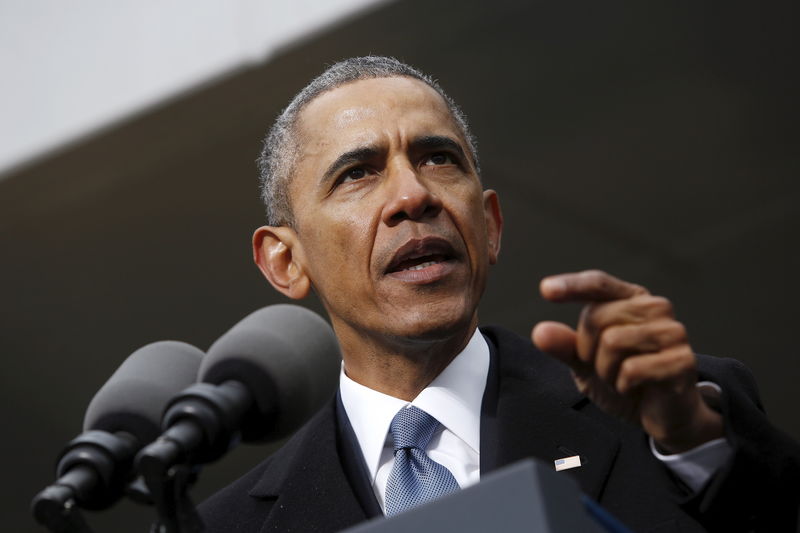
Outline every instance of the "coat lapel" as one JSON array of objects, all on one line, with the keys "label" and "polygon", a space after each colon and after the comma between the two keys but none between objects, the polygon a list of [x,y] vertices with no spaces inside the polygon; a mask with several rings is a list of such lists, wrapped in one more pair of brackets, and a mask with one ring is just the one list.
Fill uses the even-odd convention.
[{"label": "coat lapel", "polygon": [[493,328],[482,329],[489,341],[492,359],[482,417],[481,471],[489,471],[527,457],[538,458],[553,468],[555,460],[576,455],[580,456],[582,466],[561,472],[576,479],[585,493],[598,500],[619,448],[619,437],[599,421],[598,417],[606,416],[576,390],[569,371],[563,365],[535,349],[530,343],[511,333]]},{"label": "coat lapel", "polygon": [[318,413],[306,427],[288,442],[265,470],[262,476],[249,492],[249,496],[272,506],[260,531],[338,531],[365,520],[367,516],[352,489],[339,457],[335,403],[331,404]]}]

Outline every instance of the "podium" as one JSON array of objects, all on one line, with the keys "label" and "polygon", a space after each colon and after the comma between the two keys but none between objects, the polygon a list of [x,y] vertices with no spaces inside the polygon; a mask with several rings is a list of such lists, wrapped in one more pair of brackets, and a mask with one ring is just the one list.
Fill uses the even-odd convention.
[{"label": "podium", "polygon": [[389,518],[380,517],[347,529],[342,533],[439,533],[453,531],[461,533],[513,533],[518,532],[539,533],[630,533],[630,531],[594,502],[583,495],[574,480],[543,463],[531,459],[518,462],[485,476],[479,483]]}]

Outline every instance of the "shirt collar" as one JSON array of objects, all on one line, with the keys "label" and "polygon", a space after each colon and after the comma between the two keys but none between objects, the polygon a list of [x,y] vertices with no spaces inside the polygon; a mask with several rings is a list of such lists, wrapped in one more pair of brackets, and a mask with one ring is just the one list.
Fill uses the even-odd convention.
[{"label": "shirt collar", "polygon": [[[480,452],[480,416],[482,400],[489,368],[489,347],[477,328],[467,345],[451,362],[411,403],[433,416],[445,427],[478,453]],[[340,373],[340,389],[342,402],[361,449],[372,481],[374,481],[391,421],[399,409],[409,404],[409,402],[381,393],[355,382],[344,373],[344,364]]]}]

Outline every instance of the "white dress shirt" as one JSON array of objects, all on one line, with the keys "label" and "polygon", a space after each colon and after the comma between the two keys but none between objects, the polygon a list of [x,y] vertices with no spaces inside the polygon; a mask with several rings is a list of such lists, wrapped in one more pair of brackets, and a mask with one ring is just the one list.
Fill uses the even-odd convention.
[{"label": "white dress shirt", "polygon": [[438,420],[442,424],[431,440],[426,451],[430,457],[450,470],[461,488],[477,483],[480,477],[480,417],[482,400],[489,368],[489,348],[484,338],[477,329],[468,344],[439,375],[411,402],[392,397],[358,384],[347,376],[343,365],[340,377],[340,390],[342,402],[362,451],[375,495],[385,514],[385,491],[388,477],[394,463],[393,442],[389,430],[390,423],[400,409],[410,405],[420,408]]},{"label": "white dress shirt", "polygon": [[[462,489],[480,480],[480,418],[482,401],[489,369],[490,351],[483,336],[477,328],[468,344],[439,375],[411,402],[392,397],[359,384],[348,377],[343,363],[340,375],[340,392],[342,402],[362,452],[375,496],[385,514],[385,491],[388,478],[394,463],[393,444],[389,426],[396,413],[402,408],[413,405],[423,410],[438,420],[442,425],[434,435],[426,450],[430,458],[449,469]],[[731,448],[726,439],[717,439],[681,454],[663,455],[651,444],[652,452],[677,476],[695,491],[700,489],[730,456]]]}]

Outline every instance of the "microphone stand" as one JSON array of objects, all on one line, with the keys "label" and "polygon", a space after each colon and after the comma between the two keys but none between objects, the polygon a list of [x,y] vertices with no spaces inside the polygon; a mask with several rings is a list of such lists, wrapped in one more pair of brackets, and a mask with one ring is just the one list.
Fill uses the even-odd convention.
[{"label": "microphone stand", "polygon": [[151,526],[150,533],[199,533],[204,531],[204,526],[188,493],[189,489],[197,479],[197,469],[187,464],[182,464],[171,466],[165,472],[157,462],[151,461],[145,461],[140,468],[143,477],[150,490],[150,494],[155,505],[158,518]]},{"label": "microphone stand", "polygon": [[163,426],[167,428],[161,437],[141,450],[136,459],[136,465],[146,484],[158,514],[158,520],[154,523],[151,533],[198,533],[204,530],[202,522],[188,494],[188,490],[196,480],[200,464],[208,463],[224,455],[238,437],[237,429],[248,408],[253,402],[252,396],[244,385],[235,381],[227,381],[219,385],[198,383],[189,387],[171,401],[163,417]]}]

